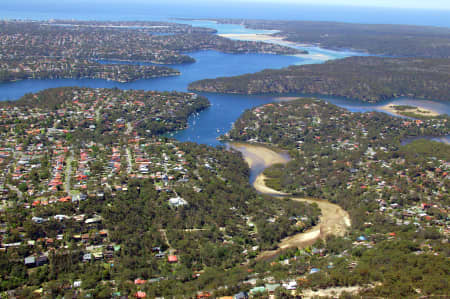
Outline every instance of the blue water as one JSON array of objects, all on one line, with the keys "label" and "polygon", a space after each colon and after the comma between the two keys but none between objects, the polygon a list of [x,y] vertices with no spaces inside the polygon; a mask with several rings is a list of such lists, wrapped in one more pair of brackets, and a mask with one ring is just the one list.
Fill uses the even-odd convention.
[{"label": "blue water", "polygon": [[182,141],[189,141],[216,146],[221,143],[216,138],[230,130],[234,121],[247,109],[273,102],[273,98],[269,96],[255,96],[233,95],[201,93],[199,93],[205,96],[211,101],[211,107],[201,112],[190,117],[188,121],[188,128],[170,135],[168,135]]},{"label": "blue water", "polygon": [[347,6],[334,6],[294,4],[264,3],[229,2],[200,0],[192,1],[185,1],[174,0],[170,1],[154,0],[150,1],[140,0],[119,1],[115,0],[27,0],[2,0],[0,18],[19,19],[33,19],[37,20],[48,19],[109,20],[165,20],[176,17],[195,18],[236,18],[259,19],[291,20],[326,21],[351,22],[355,23],[398,24],[424,25],[450,27],[450,12],[448,4],[446,9],[440,8],[434,9],[405,9]]},{"label": "blue water", "polygon": [[[309,50],[309,55],[288,56],[264,54],[227,54],[214,51],[202,51],[191,53],[185,53],[196,59],[196,63],[172,66],[181,71],[182,75],[178,76],[135,81],[128,83],[121,83],[97,79],[27,80],[0,84],[0,100],[16,100],[26,93],[39,91],[48,88],[67,86],[77,86],[97,88],[109,88],[153,90],[164,91],[187,91],[188,84],[196,80],[252,73],[268,68],[272,69],[285,67],[295,64],[321,63],[328,60],[366,54],[344,51],[338,52],[314,47],[294,46],[295,48]],[[192,141],[212,145],[218,145],[217,137],[226,132],[231,128],[233,122],[241,115],[243,111],[266,103],[273,102],[277,98],[269,95],[257,96],[206,94],[211,103],[211,107],[189,118],[187,129],[171,135],[181,141]],[[380,107],[388,103],[414,105],[420,105],[441,112],[450,114],[450,102],[417,100],[413,99],[399,99],[388,101],[378,104],[370,104],[355,100],[332,98],[323,98],[327,101],[355,112],[381,111]],[[271,33],[259,30],[255,32],[240,25],[226,25],[208,21],[182,21],[193,25],[217,29],[219,33]],[[76,10],[72,15],[76,19]],[[280,40],[274,42],[283,44]],[[5,15],[3,10],[0,15]]]},{"label": "blue water", "polygon": [[185,24],[186,24],[198,27],[205,27],[217,30],[217,34],[264,34],[276,33],[276,30],[270,31],[272,30],[259,30],[247,28],[243,26],[236,24],[221,24],[211,20],[185,20],[177,18],[170,21]]},{"label": "blue water", "polygon": [[[214,78],[222,76],[231,76],[256,72],[268,68],[272,69],[286,67],[293,64],[320,63],[328,59],[341,58],[358,54],[351,52],[339,52],[312,47],[306,49],[310,50],[310,55],[294,56],[289,56],[265,54],[228,54],[215,51],[201,51],[187,54],[195,58],[197,63],[177,65],[172,66],[181,71],[182,75],[177,76],[135,81],[128,83],[122,83],[97,79],[68,79],[26,80],[0,84],[0,100],[16,100],[26,93],[39,91],[48,88],[67,86],[78,86],[96,88],[111,88],[168,91],[187,91],[188,84],[193,81],[208,78]],[[218,145],[217,137],[230,129],[234,121],[247,109],[274,101],[274,96],[254,96],[234,95],[202,94],[208,97],[211,103],[211,107],[189,118],[188,129],[176,133],[171,136],[181,141],[192,141],[212,145]],[[220,30],[225,33],[230,33],[223,28]],[[245,29],[240,26],[244,34]],[[235,33],[235,28],[230,29]]]},{"label": "blue water", "polygon": [[82,79],[78,80],[74,79],[42,80],[27,80],[5,83],[0,84],[0,100],[14,100],[29,92],[36,92],[43,89],[63,86],[104,87],[110,88],[115,87],[122,89],[136,89],[166,91],[187,91],[188,84],[193,81],[208,78],[214,78],[220,76],[232,76],[247,73],[251,73],[268,68],[282,68],[306,60],[295,56],[285,56],[266,54],[227,54],[214,51],[202,51],[194,53],[187,53],[196,59],[196,63],[171,66],[181,71],[181,76],[166,77],[146,80],[139,80],[128,83],[122,83],[97,79]]}]

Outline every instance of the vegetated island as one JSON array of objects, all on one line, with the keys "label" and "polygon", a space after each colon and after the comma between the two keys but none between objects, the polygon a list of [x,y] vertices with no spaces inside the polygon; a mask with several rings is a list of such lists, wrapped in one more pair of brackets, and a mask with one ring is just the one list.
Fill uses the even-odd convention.
[{"label": "vegetated island", "polygon": [[[271,188],[300,197],[324,199],[338,204],[350,213],[352,229],[349,235],[344,237],[329,237],[325,243],[319,242],[313,245],[317,253],[316,260],[309,260],[310,273],[302,282],[302,290],[309,287],[325,291],[330,287],[339,289],[354,285],[360,296],[405,297],[446,294],[450,291],[447,281],[439,277],[448,275],[448,243],[444,241],[449,237],[447,216],[450,206],[448,194],[450,163],[450,145],[421,139],[402,146],[402,140],[411,137],[448,135],[450,131],[450,118],[418,120],[402,119],[378,112],[362,113],[353,113],[323,101],[312,99],[300,99],[295,101],[269,104],[246,111],[235,123],[233,129],[222,138],[228,140],[267,144],[288,150],[292,159],[286,164],[275,165],[265,171],[266,183]],[[285,253],[279,262],[273,264],[272,272],[281,267],[293,270],[298,268],[297,258],[304,256],[303,252],[294,249]],[[289,265],[281,266],[290,256]],[[389,279],[397,276],[403,279]]]},{"label": "vegetated island", "polygon": [[287,93],[316,94],[330,96],[336,96],[372,102],[399,97],[407,96],[448,101],[450,100],[450,59],[402,58],[360,57],[352,57],[339,60],[335,60],[320,64],[310,65],[292,66],[278,70],[266,70],[252,74],[230,77],[224,77],[197,81],[190,84],[188,89],[197,91],[223,93],[259,94],[264,93],[280,94]]},{"label": "vegetated island", "polygon": [[406,116],[412,118],[420,119],[429,118],[437,118],[440,114],[430,109],[415,107],[417,106],[403,105],[395,105],[389,104],[385,106],[382,108],[386,111],[399,115]]},{"label": "vegetated island", "polygon": [[450,29],[443,27],[379,24],[360,24],[329,22],[301,21],[261,20],[226,19],[219,19],[218,22],[225,23],[240,24],[255,29],[278,30],[278,32],[273,35],[285,38],[285,40],[301,44],[317,45],[323,48],[338,50],[353,50],[366,52],[372,54],[388,56],[423,57],[436,58],[450,58]]},{"label": "vegetated island", "polygon": [[185,127],[189,115],[209,106],[207,99],[190,93],[108,89],[96,89],[71,87],[51,89],[26,95],[16,102],[0,102],[0,266],[0,292],[8,292],[8,296],[32,297],[36,294],[53,297],[57,296],[107,298],[117,295],[132,297],[142,296],[155,297],[195,297],[200,290],[219,294],[225,290],[230,296],[250,289],[251,285],[245,282],[256,277],[251,265],[260,251],[274,249],[282,238],[305,230],[317,223],[320,211],[315,205],[270,198],[256,193],[249,183],[249,169],[239,153],[220,147],[216,148],[190,143],[183,143],[165,138],[161,134]]},{"label": "vegetated island", "polygon": [[[242,53],[297,54],[302,52],[289,47],[260,42],[238,41],[225,38],[216,35],[214,30],[170,23],[152,22],[105,22],[61,21],[0,21],[0,82],[18,80],[28,78],[102,78],[124,82],[140,79],[172,75],[179,75],[178,71],[159,66],[144,66],[134,65],[140,62],[148,62],[156,64],[171,64],[194,63],[195,59],[181,53],[203,50],[215,50],[233,54]],[[102,60],[115,61],[121,66],[97,63]],[[135,62],[127,66],[122,62]]]}]

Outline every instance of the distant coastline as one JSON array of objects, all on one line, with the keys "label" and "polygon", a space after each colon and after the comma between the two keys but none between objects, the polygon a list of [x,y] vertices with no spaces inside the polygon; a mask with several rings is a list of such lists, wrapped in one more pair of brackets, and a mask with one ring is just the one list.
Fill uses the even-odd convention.
[{"label": "distant coastline", "polygon": [[104,4],[97,4],[90,2],[79,3],[80,1],[71,0],[49,5],[43,10],[44,5],[50,1],[46,0],[32,2],[23,0],[18,0],[2,3],[1,19],[23,19],[42,20],[46,19],[111,20],[162,20],[166,21],[170,19],[183,18],[195,20],[217,18],[271,19],[327,21],[374,24],[386,23],[393,24],[409,24],[431,26],[450,27],[450,10],[402,9],[373,7],[312,5],[296,5],[296,4],[281,6],[277,4],[263,3],[256,6],[252,3],[235,4],[231,6],[226,3],[211,3],[207,6],[200,2],[191,2],[187,5],[180,4],[176,6],[166,3],[142,3],[137,11],[126,3],[109,2],[106,8]]}]

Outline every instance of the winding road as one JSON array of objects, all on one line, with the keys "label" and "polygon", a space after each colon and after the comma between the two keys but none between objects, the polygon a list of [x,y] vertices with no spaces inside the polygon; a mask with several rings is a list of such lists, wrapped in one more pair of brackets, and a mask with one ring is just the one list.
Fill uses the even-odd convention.
[{"label": "winding road", "polygon": [[[266,259],[277,255],[284,250],[292,247],[303,248],[313,244],[319,239],[324,239],[330,235],[343,236],[349,229],[351,225],[349,214],[339,206],[325,200],[306,198],[301,198],[293,197],[292,200],[310,203],[316,203],[321,210],[322,214],[317,225],[304,232],[283,239],[278,245],[278,249],[271,251],[263,251],[258,257],[258,259]],[[253,173],[256,172],[256,177],[252,183],[255,189],[259,192],[263,194],[275,196],[289,196],[289,194],[285,193],[269,188],[265,183],[264,169],[275,164],[286,164],[289,160],[286,154],[280,153],[261,145],[238,143],[231,143],[230,147],[241,152]]]}]

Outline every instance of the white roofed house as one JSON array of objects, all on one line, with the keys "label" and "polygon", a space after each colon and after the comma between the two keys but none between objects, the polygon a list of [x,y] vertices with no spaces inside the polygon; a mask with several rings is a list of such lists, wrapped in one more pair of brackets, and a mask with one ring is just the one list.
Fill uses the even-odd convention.
[{"label": "white roofed house", "polygon": [[169,199],[169,203],[171,206],[178,207],[183,206],[188,204],[187,201],[182,198],[178,196],[178,197],[171,198]]}]

